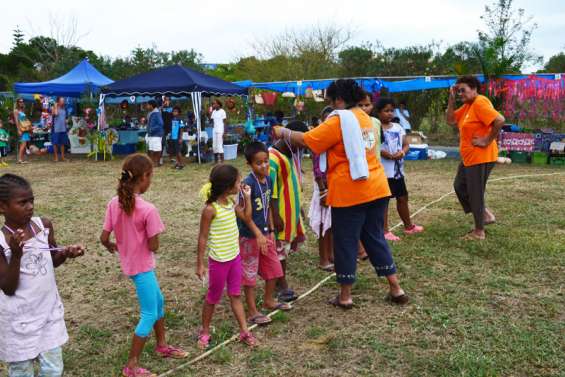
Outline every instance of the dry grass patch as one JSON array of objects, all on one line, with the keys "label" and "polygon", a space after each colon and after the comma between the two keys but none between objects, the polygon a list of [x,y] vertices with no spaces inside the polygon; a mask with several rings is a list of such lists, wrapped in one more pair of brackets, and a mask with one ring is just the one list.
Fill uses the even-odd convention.
[{"label": "dry grass patch", "polygon": [[[385,282],[377,278],[368,264],[362,264],[353,297],[359,307],[348,313],[327,306],[325,301],[335,293],[336,283],[328,283],[297,306],[293,312],[277,317],[273,324],[256,332],[262,344],[257,350],[250,350],[239,344],[232,344],[191,368],[178,372],[178,376],[482,376],[558,376],[563,365],[564,299],[562,291],[565,235],[564,175],[492,183],[488,187],[488,202],[498,216],[498,224],[489,228],[489,239],[482,243],[468,243],[459,239],[471,226],[471,217],[464,217],[454,196],[450,196],[415,218],[427,228],[424,234],[405,239],[392,246],[403,283],[413,300],[405,309],[384,304]],[[126,359],[132,330],[137,322],[137,304],[132,283],[121,275],[117,257],[109,254],[97,243],[106,203],[113,196],[121,160],[103,163],[78,160],[64,165],[42,161],[10,170],[25,176],[32,181],[36,196],[36,213],[53,219],[59,243],[84,242],[89,247],[88,255],[57,269],[57,279],[66,309],[66,318],[71,340],[65,348],[66,376],[117,376]],[[194,274],[196,241],[201,203],[196,194],[209,174],[210,165],[191,165],[181,171],[163,168],[156,171],[153,185],[145,197],[159,208],[167,228],[159,255],[157,271],[166,300],[170,341],[186,347],[192,357],[199,355],[193,335],[198,327],[204,289]],[[456,169],[456,161],[428,161],[407,163],[407,178],[413,211],[451,190]],[[311,236],[303,252],[292,257],[289,262],[290,283],[301,293],[327,275],[317,269],[317,247]],[[232,335],[236,329],[228,306],[224,301],[214,318],[215,343]],[[565,171],[524,165],[496,166],[492,177]],[[142,359],[144,365],[159,373],[178,365],[179,361],[160,359],[151,352],[154,344],[150,342]],[[309,202],[312,188],[308,165],[304,202]],[[395,211],[391,211],[391,223],[399,221]],[[242,160],[235,163],[247,173]]]}]

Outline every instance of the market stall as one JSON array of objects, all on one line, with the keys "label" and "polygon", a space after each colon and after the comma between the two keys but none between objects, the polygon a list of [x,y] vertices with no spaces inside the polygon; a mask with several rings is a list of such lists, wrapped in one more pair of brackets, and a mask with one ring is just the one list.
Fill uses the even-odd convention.
[{"label": "market stall", "polygon": [[[202,97],[213,96],[247,96],[248,89],[206,74],[178,65],[161,68],[117,81],[103,88],[100,96],[101,110],[102,114],[105,98],[124,96],[132,97],[143,96],[153,97],[160,96],[169,96],[173,98],[186,97],[191,98],[197,129],[197,136],[202,134]],[[198,152],[198,159],[200,163],[200,142],[196,141]]]},{"label": "market stall", "polygon": [[[45,145],[49,145],[50,132],[48,130],[51,108],[54,102],[54,97],[60,96],[66,97],[76,103],[80,97],[86,94],[92,95],[98,93],[101,87],[113,83],[111,79],[101,73],[89,63],[88,59],[84,59],[66,74],[49,81],[33,83],[14,83],[14,90],[18,95],[29,96],[34,100],[39,100],[42,105],[42,115],[41,120],[33,132],[32,143],[41,148]],[[71,153],[88,153],[92,148],[92,140],[88,136],[92,128],[87,126],[92,122],[93,114],[85,110],[84,114],[78,114],[72,117],[72,126],[69,131],[69,138]]]}]

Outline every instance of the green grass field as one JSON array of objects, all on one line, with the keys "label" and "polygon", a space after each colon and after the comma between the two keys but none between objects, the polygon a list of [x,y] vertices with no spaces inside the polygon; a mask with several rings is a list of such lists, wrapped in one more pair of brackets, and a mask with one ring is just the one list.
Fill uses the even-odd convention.
[{"label": "green grass field", "polygon": [[[425,233],[407,238],[392,247],[403,285],[413,301],[410,305],[400,308],[385,303],[386,283],[375,275],[368,264],[362,262],[353,297],[358,307],[347,313],[325,304],[337,288],[333,280],[296,305],[294,311],[277,316],[274,323],[255,332],[262,345],[252,351],[237,343],[231,344],[191,367],[177,372],[174,376],[553,376],[564,376],[565,303],[564,290],[565,240],[565,169],[514,164],[495,167],[486,200],[497,216],[498,223],[488,228],[488,240],[480,243],[459,240],[471,227],[471,217],[464,217],[454,194],[415,217],[416,221],[426,227]],[[42,161],[1,170],[19,173],[31,180],[36,196],[36,214],[51,218],[60,244],[83,242],[88,246],[87,256],[68,263],[57,270],[58,285],[66,308],[66,320],[71,339],[64,349],[66,376],[118,376],[127,356],[132,331],[137,321],[138,308],[132,283],[121,275],[117,257],[108,253],[97,243],[106,203],[114,194],[121,161],[97,162],[78,160],[67,164]],[[181,172],[164,167],[156,171],[153,184],[145,198],[156,204],[167,227],[159,252],[157,272],[166,301],[168,334],[171,342],[185,347],[193,358],[199,354],[195,341],[204,289],[194,273],[196,242],[201,203],[196,194],[207,177],[211,165],[190,165]],[[413,211],[450,191],[457,162],[447,161],[408,162],[407,178]],[[295,291],[303,292],[328,275],[317,269],[317,250],[315,241],[311,235],[303,251],[289,259],[289,280]],[[231,336],[237,330],[226,302],[220,304],[214,319],[214,344]],[[183,362],[159,359],[152,352],[154,343],[150,340],[142,358],[143,365],[160,374]],[[562,175],[495,181],[499,177],[556,172]],[[307,206],[311,192],[310,165],[306,163],[307,176],[303,201]],[[242,160],[235,162],[246,173]],[[399,217],[391,211],[395,223]]]}]

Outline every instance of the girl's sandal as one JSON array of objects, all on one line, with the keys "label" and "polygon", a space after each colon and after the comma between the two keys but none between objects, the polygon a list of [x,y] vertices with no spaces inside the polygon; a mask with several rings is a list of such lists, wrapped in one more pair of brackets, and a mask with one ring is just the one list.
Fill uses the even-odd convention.
[{"label": "girl's sandal", "polygon": [[292,305],[288,303],[284,302],[278,302],[275,306],[271,308],[263,306],[263,309],[266,310],[272,311],[276,310],[285,311],[289,311],[293,309]]},{"label": "girl's sandal", "polygon": [[211,338],[209,334],[205,334],[201,332],[198,336],[198,347],[200,350],[204,350],[208,348]]},{"label": "girl's sandal", "polygon": [[182,359],[187,357],[188,353],[180,348],[169,345],[168,345],[164,347],[157,347],[155,348],[155,352],[164,358]]},{"label": "girl's sandal", "polygon": [[138,367],[134,368],[130,368],[126,366],[122,370],[122,376],[125,377],[157,377],[157,375],[143,368]]},{"label": "girl's sandal", "polygon": [[249,323],[258,325],[260,326],[268,324],[272,322],[271,318],[270,318],[267,316],[259,313],[249,318],[248,321]]},{"label": "girl's sandal", "polygon": [[239,341],[245,344],[250,347],[255,347],[259,344],[257,340],[251,332],[241,332],[239,336]]}]

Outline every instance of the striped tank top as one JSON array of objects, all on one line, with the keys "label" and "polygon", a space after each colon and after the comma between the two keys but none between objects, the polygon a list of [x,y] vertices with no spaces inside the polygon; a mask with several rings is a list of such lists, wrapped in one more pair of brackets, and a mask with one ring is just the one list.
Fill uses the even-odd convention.
[{"label": "striped tank top", "polygon": [[239,253],[239,235],[233,201],[229,205],[224,206],[216,202],[211,203],[216,211],[216,215],[211,222],[208,241],[208,247],[209,257],[218,262],[226,262],[235,259]]}]

